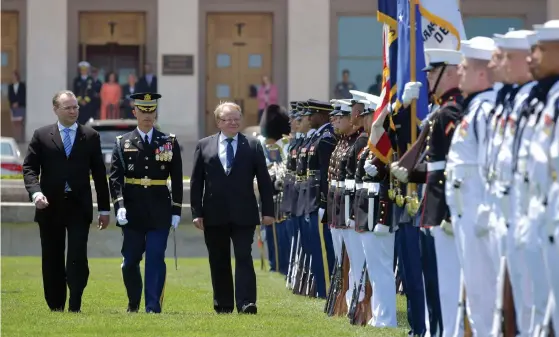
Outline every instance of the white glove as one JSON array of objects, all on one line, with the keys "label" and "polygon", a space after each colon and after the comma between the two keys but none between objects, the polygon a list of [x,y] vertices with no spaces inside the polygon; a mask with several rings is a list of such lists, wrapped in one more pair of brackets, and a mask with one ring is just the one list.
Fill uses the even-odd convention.
[{"label": "white glove", "polygon": [[325,209],[321,208],[319,208],[318,213],[318,222],[321,223],[323,219],[325,213]]},{"label": "white glove", "polygon": [[355,221],[350,219],[347,219],[346,221],[346,225],[351,228],[355,228]]},{"label": "white glove", "polygon": [[355,187],[355,180],[351,180],[347,179],[349,180],[345,180],[345,189],[350,191],[354,191]]},{"label": "white glove", "polygon": [[366,160],[364,165],[364,169],[367,174],[372,177],[374,177],[378,174],[378,170],[376,166],[372,164],[372,161],[368,160]]},{"label": "white glove", "polygon": [[398,178],[397,179],[403,183],[407,183],[408,181],[408,173],[407,169],[404,168],[399,166],[399,162],[393,162],[391,165],[391,171],[394,177]]},{"label": "white glove", "polygon": [[173,215],[172,218],[172,224],[171,222],[172,226],[176,229],[177,228],[180,221],[180,216],[176,215]]},{"label": "white glove", "polygon": [[530,233],[530,221],[528,217],[526,216],[522,216],[517,222],[515,227],[514,236],[514,240],[515,244],[518,248],[523,247],[525,246],[529,239]]},{"label": "white glove", "polygon": [[422,83],[420,82],[409,82],[407,83],[406,83],[404,88],[404,92],[402,95],[402,102],[404,106],[408,106],[411,104],[412,100],[417,99],[419,98],[420,90]]},{"label": "white glove", "polygon": [[451,223],[445,220],[442,220],[441,225],[442,226],[440,226],[444,233],[450,236],[454,236],[453,228]]},{"label": "white glove", "polygon": [[119,208],[117,212],[117,222],[121,225],[126,225],[128,222],[126,218],[126,209],[124,208]]},{"label": "white glove", "polygon": [[391,233],[390,232],[389,226],[387,226],[383,224],[376,224],[375,229],[374,227],[373,234],[376,236],[385,236]]},{"label": "white glove", "polygon": [[488,234],[490,230],[489,222],[490,208],[488,205],[480,204],[477,209],[476,219],[474,227],[475,229],[475,233],[478,238],[482,237]]}]

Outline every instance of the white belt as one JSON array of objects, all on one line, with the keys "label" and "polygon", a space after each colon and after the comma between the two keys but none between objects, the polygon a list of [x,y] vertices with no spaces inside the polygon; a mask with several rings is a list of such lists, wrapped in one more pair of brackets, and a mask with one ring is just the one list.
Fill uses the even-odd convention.
[{"label": "white belt", "polygon": [[367,189],[371,189],[375,183],[369,182],[367,182],[363,184],[363,188]]},{"label": "white belt", "polygon": [[427,163],[427,171],[430,172],[442,170],[444,170],[446,165],[446,161],[436,161],[438,162]]},{"label": "white belt", "polygon": [[331,180],[331,185],[332,187],[336,187],[337,185],[337,181],[335,180]]},{"label": "white belt", "polygon": [[341,188],[345,187],[345,182],[339,181],[337,185],[337,187],[341,187]]},{"label": "white belt", "polygon": [[364,184],[362,183],[356,183],[356,190],[359,190],[364,188]]}]

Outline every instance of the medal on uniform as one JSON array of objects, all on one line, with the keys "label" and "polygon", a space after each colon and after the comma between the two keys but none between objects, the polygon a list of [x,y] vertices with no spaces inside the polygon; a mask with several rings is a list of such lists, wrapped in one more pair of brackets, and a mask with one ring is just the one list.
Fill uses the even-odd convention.
[{"label": "medal on uniform", "polygon": [[130,141],[128,140],[126,140],[124,145],[124,149],[125,147],[126,149],[130,147]]},{"label": "medal on uniform", "polygon": [[159,149],[156,149],[155,153],[156,153],[155,157],[156,161],[159,161],[160,160]]}]

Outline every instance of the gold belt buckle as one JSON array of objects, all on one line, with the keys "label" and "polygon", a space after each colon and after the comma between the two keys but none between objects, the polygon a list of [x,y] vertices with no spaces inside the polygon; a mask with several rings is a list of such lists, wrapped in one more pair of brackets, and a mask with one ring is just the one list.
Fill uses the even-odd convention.
[{"label": "gold belt buckle", "polygon": [[151,179],[147,178],[141,178],[140,180],[140,184],[143,186],[151,186]]}]

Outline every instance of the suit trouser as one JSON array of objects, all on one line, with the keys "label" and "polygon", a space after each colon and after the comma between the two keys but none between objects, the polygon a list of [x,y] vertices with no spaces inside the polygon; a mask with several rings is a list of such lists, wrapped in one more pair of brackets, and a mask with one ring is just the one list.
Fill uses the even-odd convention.
[{"label": "suit trouser", "polygon": [[[441,227],[434,227],[430,229],[434,239],[437,261],[437,270],[442,272],[438,272],[438,284],[443,330],[442,337],[448,337],[455,336],[454,334],[457,329],[456,324],[458,313],[461,287],[460,282],[460,275],[461,271],[455,239],[456,238],[445,233]],[[463,336],[464,332],[462,327],[458,329],[458,336]]]},{"label": "suit trouser", "polygon": [[[401,223],[395,235],[395,244],[398,250],[399,271],[407,301],[407,317],[412,333],[421,335],[425,333],[426,329],[425,322],[425,298],[420,249],[419,228],[412,225],[412,223]],[[396,218],[399,218],[397,211]],[[395,207],[396,211],[399,208]]]},{"label": "suit trouser", "polygon": [[145,308],[147,312],[151,312],[160,313],[162,310],[166,277],[165,253],[169,234],[169,228],[148,230],[144,229],[136,229],[127,225],[123,229],[123,242],[121,252],[123,257],[122,270],[123,279],[126,289],[129,301],[129,307],[137,309],[140,305],[142,289],[142,278],[140,268],[140,264],[144,251],[146,255],[145,268]]},{"label": "suit trouser", "polygon": [[395,237],[394,233],[386,233],[383,235],[378,235],[371,232],[360,233],[361,241],[367,264],[368,274],[372,288],[371,308],[373,316],[367,324],[377,327],[397,327],[396,293],[394,274],[393,270],[394,250],[394,243]]},{"label": "suit trouser", "polygon": [[[51,218],[44,222],[39,222],[42,257],[42,271],[44,294],[47,304],[51,310],[64,310],[67,294],[67,286],[70,293],[69,310],[79,310],[81,306],[81,298],[88,281],[89,273],[87,251],[87,245],[90,225],[83,220],[83,214],[80,213],[81,207],[78,200],[70,196],[59,205],[50,205],[54,214],[64,214],[60,219]],[[65,260],[66,232],[68,232],[68,243],[66,261]]]},{"label": "suit trouser", "polygon": [[310,213],[310,229],[309,233],[311,238],[311,253],[313,257],[311,268],[312,272],[315,277],[316,290],[318,298],[326,298],[327,294],[327,288],[330,284],[330,278],[332,274],[334,266],[334,253],[332,236],[327,224],[319,223],[318,218],[318,211]]},{"label": "suit trouser", "polygon": [[[256,226],[245,226],[230,224],[218,226],[206,226],[204,230],[204,238],[208,251],[213,291],[214,305],[214,309],[218,312],[228,312],[232,311],[235,303],[238,311],[240,311],[244,305],[252,303],[256,304],[257,295],[256,282],[252,253],[252,247]],[[233,280],[231,262],[231,242],[232,240],[235,260],[235,282],[233,285]]]},{"label": "suit trouser", "polygon": [[429,328],[431,336],[439,336],[444,327],[442,318],[440,297],[439,294],[439,275],[437,265],[438,265],[437,258],[436,249],[433,236],[430,230],[420,231],[421,255],[425,288],[425,302],[427,307]]}]

